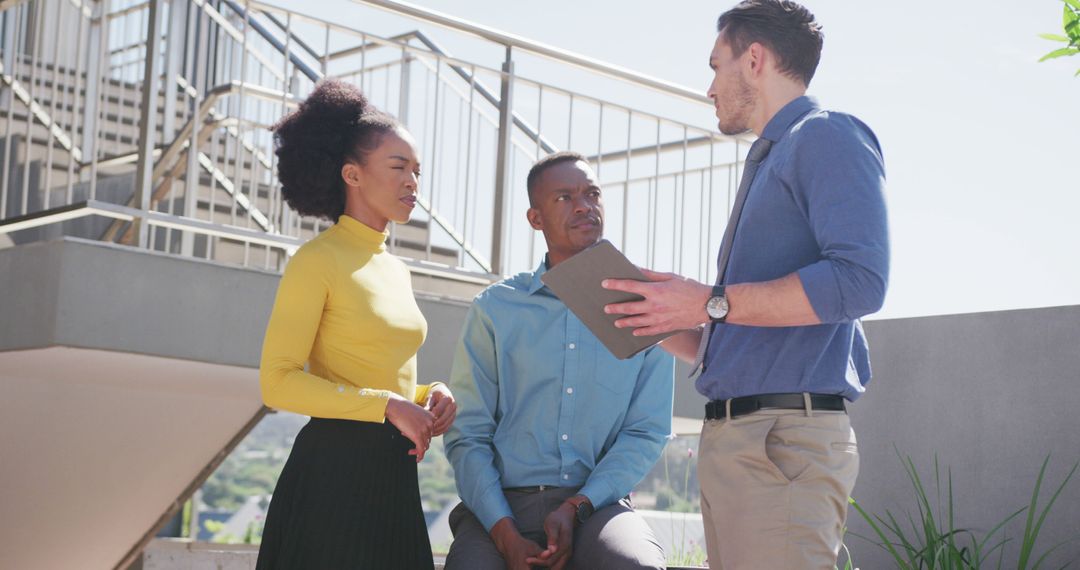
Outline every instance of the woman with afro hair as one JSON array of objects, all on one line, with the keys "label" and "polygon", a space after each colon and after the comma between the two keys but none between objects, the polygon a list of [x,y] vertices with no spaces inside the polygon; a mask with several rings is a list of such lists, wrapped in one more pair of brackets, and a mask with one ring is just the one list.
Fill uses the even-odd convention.
[{"label": "woman with afro hair", "polygon": [[257,568],[431,569],[434,565],[417,483],[417,466],[433,438],[447,431],[457,412],[453,397],[445,384],[417,385],[416,356],[428,327],[414,299],[408,267],[386,250],[387,225],[407,222],[415,205],[420,166],[414,139],[394,118],[375,109],[357,87],[337,80],[320,81],[308,98],[274,127],[278,172],[285,201],[299,213],[336,220],[336,224],[299,248],[284,271],[265,336],[260,367],[260,385],[266,406],[312,416],[298,436],[271,498]]}]

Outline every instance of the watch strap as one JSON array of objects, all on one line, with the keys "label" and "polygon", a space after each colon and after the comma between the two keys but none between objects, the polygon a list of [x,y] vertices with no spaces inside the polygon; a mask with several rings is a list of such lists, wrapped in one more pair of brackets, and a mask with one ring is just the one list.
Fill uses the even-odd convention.
[{"label": "watch strap", "polygon": [[567,499],[564,501],[574,507],[574,518],[576,523],[581,524],[593,513],[595,508],[587,497],[583,495],[577,495]]}]

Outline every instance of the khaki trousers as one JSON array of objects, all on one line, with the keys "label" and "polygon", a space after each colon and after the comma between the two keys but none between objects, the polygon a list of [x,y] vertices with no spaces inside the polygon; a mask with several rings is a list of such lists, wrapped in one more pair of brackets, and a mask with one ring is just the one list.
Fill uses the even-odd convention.
[{"label": "khaki trousers", "polygon": [[857,477],[859,461],[855,436],[846,413],[796,410],[764,410],[738,418],[706,421],[701,435],[698,471],[709,564],[711,569],[734,570],[833,570],[841,543],[849,496]]}]

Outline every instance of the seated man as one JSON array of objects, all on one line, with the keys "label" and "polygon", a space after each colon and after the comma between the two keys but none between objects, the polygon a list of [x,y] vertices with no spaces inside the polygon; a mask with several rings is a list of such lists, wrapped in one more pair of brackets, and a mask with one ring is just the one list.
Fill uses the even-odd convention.
[{"label": "seated man", "polygon": [[458,416],[444,440],[462,501],[449,516],[454,538],[446,563],[447,570],[528,569],[531,565],[555,568],[665,568],[665,556],[646,521],[633,510],[628,494],[657,461],[671,430],[673,359],[655,346],[627,360],[617,360],[541,281],[543,272],[601,240],[603,228],[603,207],[597,178],[583,156],[566,152],[551,155],[534,164],[528,175],[530,206],[526,216],[534,229],[542,231],[548,246],[547,259],[533,272],[519,274],[481,291],[468,313],[452,369],[450,386],[457,398]]}]

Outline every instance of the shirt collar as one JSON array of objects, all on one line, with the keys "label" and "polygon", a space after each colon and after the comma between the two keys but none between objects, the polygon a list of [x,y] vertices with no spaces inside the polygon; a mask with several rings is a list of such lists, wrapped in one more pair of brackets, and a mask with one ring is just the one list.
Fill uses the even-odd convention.
[{"label": "shirt collar", "polygon": [[803,95],[797,98],[787,104],[776,113],[769,121],[763,130],[761,137],[774,142],[778,141],[790,128],[796,121],[810,112],[820,108],[816,98]]},{"label": "shirt collar", "polygon": [[527,291],[530,296],[547,286],[542,282],[541,277],[547,270],[547,255],[545,254],[544,258],[540,263],[538,267],[534,272],[532,278],[528,291]]}]

